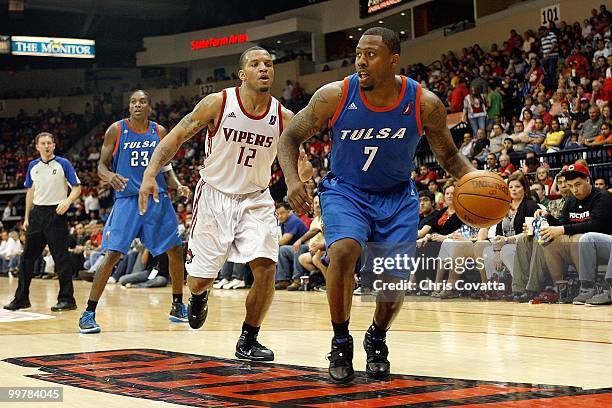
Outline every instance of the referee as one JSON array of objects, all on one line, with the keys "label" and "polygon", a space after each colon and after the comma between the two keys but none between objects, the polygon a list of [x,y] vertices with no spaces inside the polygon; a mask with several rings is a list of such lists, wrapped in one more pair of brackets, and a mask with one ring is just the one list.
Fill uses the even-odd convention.
[{"label": "referee", "polygon": [[[80,182],[71,163],[64,158],[54,155],[55,137],[51,133],[43,132],[37,135],[35,139],[36,150],[40,153],[40,158],[34,160],[29,164],[24,185],[27,189],[24,225],[26,232],[26,240],[18,286],[13,300],[3,308],[10,310],[16,310],[30,307],[29,290],[35,263],[47,243],[54,261],[60,287],[57,304],[50,308],[53,312],[77,309],[73,294],[72,271],[68,248],[68,228],[66,212],[74,201],[78,198],[81,192]],[[69,186],[71,190],[68,197]]]}]

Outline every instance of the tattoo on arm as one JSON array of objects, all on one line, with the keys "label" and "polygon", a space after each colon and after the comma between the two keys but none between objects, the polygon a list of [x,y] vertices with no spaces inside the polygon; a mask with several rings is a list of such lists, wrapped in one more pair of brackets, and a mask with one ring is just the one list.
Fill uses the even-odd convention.
[{"label": "tattoo on arm", "polygon": [[[193,113],[189,113],[180,121],[178,125],[185,129],[186,133],[183,141],[187,140],[192,137],[204,128],[208,124],[193,118]],[[198,109],[198,107],[195,108]]]},{"label": "tattoo on arm", "polygon": [[[299,148],[302,143],[320,132],[321,127],[332,116],[336,106],[335,96],[333,88],[325,86],[315,93],[307,106],[295,115],[283,133],[279,141],[278,152],[278,159],[286,179],[289,182],[299,179],[297,168],[299,153]],[[342,93],[341,87],[339,93],[340,97]]]},{"label": "tattoo on arm", "polygon": [[421,108],[425,121],[423,124],[426,129],[426,133],[430,147],[435,156],[444,169],[454,177],[458,179],[474,169],[465,156],[459,152],[454,142],[446,124],[446,109],[442,103],[435,95],[431,94],[421,100],[423,101]]},{"label": "tattoo on arm", "polygon": [[159,166],[160,168],[166,165],[171,161],[174,156],[176,152],[168,148],[163,146],[159,146],[159,147],[155,149],[154,153],[151,159],[151,162]]}]

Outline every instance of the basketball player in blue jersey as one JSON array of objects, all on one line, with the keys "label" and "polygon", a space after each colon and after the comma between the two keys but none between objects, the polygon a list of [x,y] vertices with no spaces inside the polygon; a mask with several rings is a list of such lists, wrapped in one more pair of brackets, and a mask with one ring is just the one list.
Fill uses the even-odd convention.
[{"label": "basketball player in blue jersey", "polygon": [[[457,178],[475,170],[464,156],[458,152],[446,124],[446,109],[439,99],[410,78],[394,75],[400,60],[400,41],[396,33],[386,28],[374,27],[364,32],[357,45],[355,65],[357,72],[343,80],[325,85],[314,94],[307,107],[298,113],[283,133],[279,142],[278,156],[287,182],[289,202],[297,212],[308,211],[312,199],[297,174],[298,150],[300,145],[329,123],[332,133],[331,171],[320,183],[319,190],[330,262],[326,277],[327,292],[334,335],[329,356],[329,374],[335,382],[348,382],[355,376],[352,364],[353,342],[348,330],[354,281],[354,269],[366,242],[415,245],[417,237],[418,215],[418,196],[411,178],[414,154],[421,136],[425,134],[433,152],[444,169]],[[387,378],[390,372],[385,334],[401,308],[404,295],[402,291],[379,293],[372,323],[365,335],[366,373],[373,378]],[[396,278],[393,270],[388,280]]]},{"label": "basketball player in blue jersey", "polygon": [[138,90],[131,95],[129,103],[130,117],[114,123],[108,128],[105,134],[98,167],[98,173],[101,180],[109,184],[115,191],[115,203],[103,231],[102,250],[105,258],[95,274],[86,310],[82,315],[79,322],[80,333],[97,333],[101,330],[95,319],[96,307],[114,267],[119,260],[122,254],[126,254],[133,240],[138,237],[154,257],[167,252],[169,260],[169,270],[172,282],[172,306],[168,320],[175,322],[187,322],[187,311],[182,299],[182,290],[184,283],[184,276],[182,242],[179,236],[177,218],[171,201],[167,193],[167,185],[177,189],[181,196],[189,196],[189,188],[181,185],[170,165],[165,165],[164,174],[157,175],[157,181],[160,187],[158,202],[152,203],[146,213],[140,216],[138,205],[138,193],[144,172],[153,154],[155,148],[167,133],[165,128],[148,119],[151,108],[149,95],[145,91]]}]

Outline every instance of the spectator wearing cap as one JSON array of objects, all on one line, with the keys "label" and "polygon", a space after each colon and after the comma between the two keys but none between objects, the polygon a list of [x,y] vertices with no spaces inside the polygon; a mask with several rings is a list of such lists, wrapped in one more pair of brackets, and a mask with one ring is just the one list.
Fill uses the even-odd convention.
[{"label": "spectator wearing cap", "polygon": [[544,250],[545,258],[548,269],[554,282],[561,280],[569,263],[579,268],[579,256],[577,244],[583,234],[590,232],[597,232],[605,234],[612,234],[612,225],[609,221],[609,212],[612,207],[612,196],[607,192],[594,188],[590,183],[590,173],[588,167],[581,163],[576,163],[569,166],[563,173],[573,196],[568,198],[562,210],[559,218],[555,218],[546,210],[540,210],[535,213],[534,217],[545,216],[551,226],[541,229],[542,237],[547,241],[552,241]]},{"label": "spectator wearing cap", "polygon": [[584,122],[579,128],[579,133],[580,137],[579,141],[582,145],[593,141],[599,133],[602,122],[602,119],[600,118],[599,111],[596,107],[592,106],[588,109],[589,119]]},{"label": "spectator wearing cap", "polygon": [[589,100],[585,97],[580,97],[578,105],[576,111],[572,112],[574,121],[572,128],[572,130],[577,130],[585,121],[589,119]]},{"label": "spectator wearing cap", "polygon": [[69,255],[69,233],[66,212],[81,193],[81,185],[72,165],[67,159],[55,155],[55,136],[47,132],[41,132],[35,138],[36,149],[41,157],[29,163],[24,185],[27,189],[24,225],[26,232],[26,242],[23,254],[23,268],[19,276],[19,283],[13,300],[3,308],[10,310],[16,310],[30,307],[29,290],[35,263],[46,245],[48,245],[55,264],[60,286],[58,297],[58,303],[51,308],[52,312],[76,309],[72,279],[73,270]]}]

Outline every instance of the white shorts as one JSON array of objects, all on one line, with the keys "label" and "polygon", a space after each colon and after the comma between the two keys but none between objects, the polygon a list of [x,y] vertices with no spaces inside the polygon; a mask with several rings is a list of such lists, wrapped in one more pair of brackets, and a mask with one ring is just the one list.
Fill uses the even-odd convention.
[{"label": "white shorts", "polygon": [[225,194],[200,180],[196,188],[192,224],[190,231],[186,261],[186,269],[190,276],[205,278],[214,278],[227,260],[237,263],[247,263],[257,258],[266,258],[278,262],[280,228],[275,213],[275,205],[268,189],[247,194]]}]

